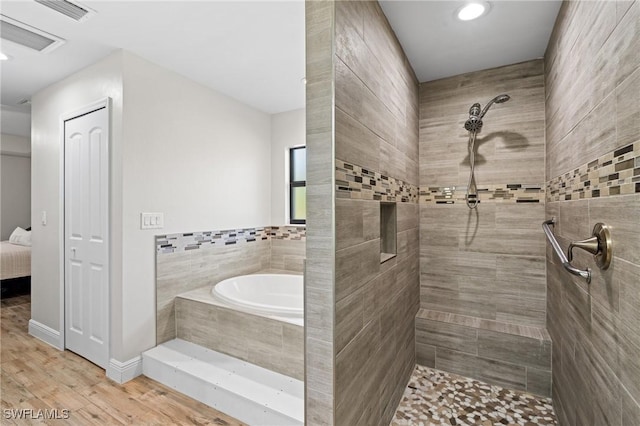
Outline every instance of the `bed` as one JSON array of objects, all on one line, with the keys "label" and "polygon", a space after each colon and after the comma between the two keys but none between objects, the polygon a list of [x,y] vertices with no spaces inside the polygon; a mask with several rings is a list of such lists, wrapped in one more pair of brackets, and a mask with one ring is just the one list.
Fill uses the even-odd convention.
[{"label": "bed", "polygon": [[0,265],[1,297],[7,297],[20,294],[28,294],[30,289],[31,263],[31,247],[13,244],[8,241],[2,241],[0,244]]}]

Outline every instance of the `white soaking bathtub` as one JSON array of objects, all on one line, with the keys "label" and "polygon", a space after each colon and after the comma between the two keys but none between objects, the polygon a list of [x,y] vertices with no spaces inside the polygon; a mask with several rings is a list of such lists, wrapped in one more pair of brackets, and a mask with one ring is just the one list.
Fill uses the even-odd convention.
[{"label": "white soaking bathtub", "polygon": [[252,274],[234,277],[224,280],[213,286],[212,295],[231,305],[259,314],[272,316],[284,321],[303,326],[304,307],[303,302],[303,275],[275,274]]}]

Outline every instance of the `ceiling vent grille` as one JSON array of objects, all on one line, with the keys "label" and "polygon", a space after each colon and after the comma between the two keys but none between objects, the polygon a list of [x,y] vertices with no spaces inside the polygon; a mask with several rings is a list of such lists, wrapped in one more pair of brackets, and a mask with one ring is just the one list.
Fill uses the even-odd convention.
[{"label": "ceiling vent grille", "polygon": [[94,14],[94,11],[88,8],[66,0],[34,0],[35,2],[40,4],[64,15],[79,22],[84,21]]},{"label": "ceiling vent grille", "polygon": [[58,37],[8,17],[4,15],[0,15],[0,38],[43,53],[47,53],[62,45],[65,41]]}]

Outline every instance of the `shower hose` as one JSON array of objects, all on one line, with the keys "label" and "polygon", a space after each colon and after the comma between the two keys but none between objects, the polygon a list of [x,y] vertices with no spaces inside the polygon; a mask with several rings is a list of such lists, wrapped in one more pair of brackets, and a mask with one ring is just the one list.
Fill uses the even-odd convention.
[{"label": "shower hose", "polygon": [[[469,131],[469,140],[468,147],[469,151],[470,169],[470,173],[469,182],[467,187],[466,198],[466,205],[471,209],[475,209],[479,202],[475,180],[474,172],[475,162],[475,147],[476,131]],[[473,199],[469,199],[471,195],[475,195]],[[472,184],[473,186],[473,192],[472,189]]]}]

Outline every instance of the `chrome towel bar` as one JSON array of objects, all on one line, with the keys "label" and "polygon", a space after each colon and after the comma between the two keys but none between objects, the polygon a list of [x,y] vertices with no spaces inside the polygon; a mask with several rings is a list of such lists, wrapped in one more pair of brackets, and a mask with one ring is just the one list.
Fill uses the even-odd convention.
[{"label": "chrome towel bar", "polygon": [[591,281],[591,269],[582,270],[574,267],[571,263],[573,256],[573,248],[580,248],[594,255],[597,265],[602,269],[608,269],[612,255],[612,246],[609,228],[605,225],[601,223],[597,223],[593,230],[592,237],[581,241],[571,242],[568,249],[568,259],[565,255],[554,235],[550,227],[556,223],[555,217],[543,222],[542,226],[547,238],[561,262],[565,270],[574,275],[580,276],[586,279],[589,284]]}]

